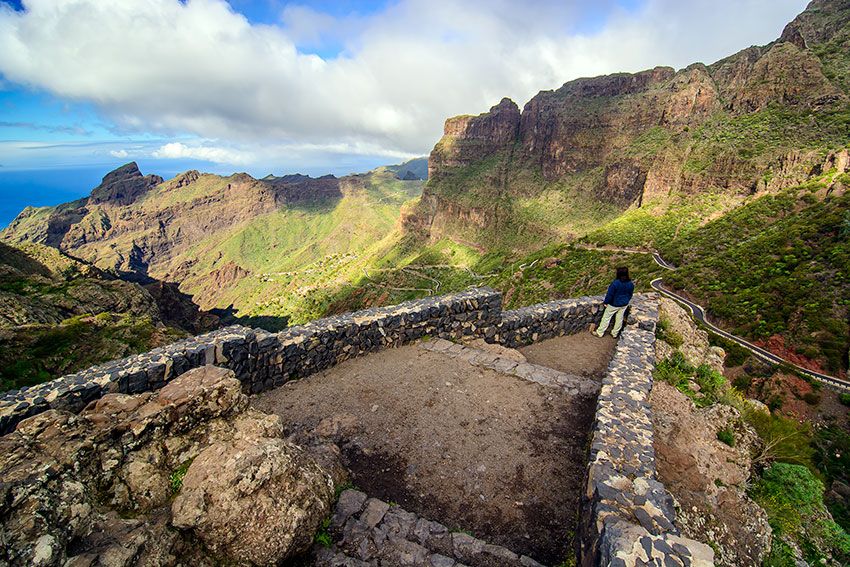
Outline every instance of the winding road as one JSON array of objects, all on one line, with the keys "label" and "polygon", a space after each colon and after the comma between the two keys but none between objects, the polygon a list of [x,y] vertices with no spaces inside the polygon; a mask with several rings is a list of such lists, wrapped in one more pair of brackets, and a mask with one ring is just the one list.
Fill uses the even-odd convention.
[{"label": "winding road", "polygon": [[[663,278],[656,278],[649,283],[653,289],[681,304],[689,310],[694,318],[705,326],[709,331],[734,342],[753,353],[756,357],[773,364],[786,364],[794,368],[802,374],[827,385],[843,390],[850,390],[850,381],[817,372],[803,367],[776,355],[737,336],[727,332],[708,321],[703,307],[674,292],[663,287]],[[581,248],[617,252],[640,254],[651,254],[656,264],[667,270],[675,271],[676,267],[663,259],[658,252],[633,249],[581,246]]]}]

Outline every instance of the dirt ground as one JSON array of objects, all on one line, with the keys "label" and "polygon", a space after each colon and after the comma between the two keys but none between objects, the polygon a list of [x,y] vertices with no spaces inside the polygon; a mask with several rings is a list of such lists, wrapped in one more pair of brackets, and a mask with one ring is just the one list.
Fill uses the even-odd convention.
[{"label": "dirt ground", "polygon": [[600,339],[588,331],[575,334],[551,339],[518,349],[530,363],[547,366],[568,374],[578,375],[597,378],[604,376],[613,353],[617,340],[607,334]]},{"label": "dirt ground", "polygon": [[[559,390],[490,371],[410,345],[345,362],[336,367],[252,398],[254,408],[281,415],[288,431],[301,443],[319,437],[336,442],[355,485],[368,494],[395,503],[422,516],[530,556],[545,564],[557,564],[573,554],[574,534],[585,469],[587,440],[595,405],[592,399],[572,399]],[[558,362],[576,372],[580,370],[575,360]],[[599,338],[596,348],[607,353],[607,344]],[[594,368],[602,367],[602,353]]]}]

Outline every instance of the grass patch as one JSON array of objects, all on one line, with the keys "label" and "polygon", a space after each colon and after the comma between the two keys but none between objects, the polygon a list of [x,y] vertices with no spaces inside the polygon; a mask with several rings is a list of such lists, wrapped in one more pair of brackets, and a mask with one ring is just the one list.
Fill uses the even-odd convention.
[{"label": "grass patch", "polygon": [[[654,373],[655,379],[664,381],[672,385],[691,399],[697,407],[706,407],[719,401],[723,392],[728,386],[724,376],[705,364],[695,367],[687,362],[683,354],[677,350],[672,356],[657,363]],[[698,392],[691,384],[699,386]]]},{"label": "grass patch", "polygon": [[[823,501],[824,485],[807,467],[786,463],[778,462],[765,469],[760,478],[754,483],[750,492],[754,500],[766,510],[775,539],[789,538],[795,540],[804,552],[805,559],[811,564],[819,564],[822,558],[834,557],[842,563],[850,559],[850,536],[828,516]],[[777,561],[787,554],[780,546],[779,555],[772,560]]]},{"label": "grass patch", "polygon": [[331,518],[327,518],[322,521],[318,530],[314,536],[314,542],[324,547],[328,548],[332,546],[333,542],[333,538],[329,531],[331,522]]},{"label": "grass patch", "polygon": [[179,493],[182,487],[185,476],[193,460],[192,458],[183,463],[169,475],[169,481],[170,491],[173,496]]},{"label": "grass patch", "polygon": [[678,333],[670,329],[671,325],[668,319],[662,316],[659,320],[656,329],[656,338],[657,338],[666,342],[675,349],[677,349],[683,345],[684,341],[683,337]]}]

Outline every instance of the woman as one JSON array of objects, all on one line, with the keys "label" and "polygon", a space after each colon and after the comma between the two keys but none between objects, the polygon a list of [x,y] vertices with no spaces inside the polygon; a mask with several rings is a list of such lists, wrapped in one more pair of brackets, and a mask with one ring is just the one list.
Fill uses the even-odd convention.
[{"label": "woman", "polygon": [[624,314],[632,298],[634,291],[634,285],[629,276],[629,271],[627,267],[618,267],[616,271],[616,279],[609,285],[607,293],[604,300],[605,309],[599,326],[595,333],[597,337],[602,337],[609,326],[612,316],[615,316],[614,327],[612,331],[612,336],[617,338],[622,328]]}]

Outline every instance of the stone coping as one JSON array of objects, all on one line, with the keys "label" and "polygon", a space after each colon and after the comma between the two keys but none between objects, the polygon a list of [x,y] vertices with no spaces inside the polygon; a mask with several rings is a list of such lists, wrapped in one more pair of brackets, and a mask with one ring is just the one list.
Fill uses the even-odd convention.
[{"label": "stone coping", "polygon": [[574,397],[580,395],[587,397],[595,396],[600,388],[599,382],[585,377],[564,373],[551,368],[498,356],[497,354],[451,342],[443,339],[435,339],[418,344],[422,349],[442,354],[449,357],[464,360],[474,366],[485,368],[501,373],[537,383],[544,386],[561,388]]}]

